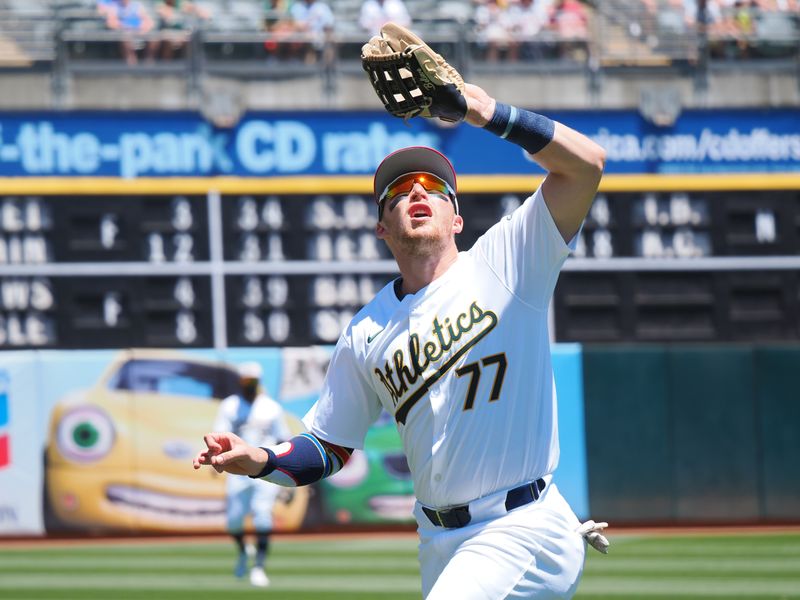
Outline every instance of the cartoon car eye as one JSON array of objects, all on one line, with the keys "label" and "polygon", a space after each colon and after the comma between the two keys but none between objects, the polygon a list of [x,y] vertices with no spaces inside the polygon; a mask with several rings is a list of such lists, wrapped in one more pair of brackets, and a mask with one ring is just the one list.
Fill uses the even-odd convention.
[{"label": "cartoon car eye", "polygon": [[114,442],[115,432],[113,423],[105,412],[95,407],[80,407],[65,414],[58,425],[57,438],[58,448],[65,457],[78,462],[92,462],[103,458],[110,450]]},{"label": "cartoon car eye", "polygon": [[353,487],[361,483],[367,476],[369,469],[368,459],[365,453],[359,450],[355,450],[348,461],[340,471],[328,478],[328,482],[336,487],[343,488],[348,488]]}]

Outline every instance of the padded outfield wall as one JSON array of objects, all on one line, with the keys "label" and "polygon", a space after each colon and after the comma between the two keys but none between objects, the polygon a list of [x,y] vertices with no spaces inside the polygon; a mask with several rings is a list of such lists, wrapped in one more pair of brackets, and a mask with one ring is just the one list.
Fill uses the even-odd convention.
[{"label": "padded outfield wall", "polygon": [[[30,351],[0,353],[0,438],[4,450],[0,457],[0,535],[26,535],[68,532],[180,532],[221,531],[224,524],[224,479],[209,468],[194,472],[190,460],[203,445],[202,436],[211,429],[221,397],[227,394],[238,362],[256,360],[264,367],[264,389],[285,406],[292,427],[299,432],[301,418],[316,400],[332,347],[282,349],[230,349],[223,353],[210,350]],[[277,529],[286,531],[323,526],[407,525],[412,522],[413,489],[393,419],[383,414],[367,435],[365,451],[356,453],[342,472],[320,484],[285,495],[275,508]],[[553,350],[560,405],[561,462],[556,475],[560,488],[580,516],[589,515],[582,394],[581,353],[576,345],[559,345]]]},{"label": "padded outfield wall", "polygon": [[799,346],[643,346],[585,347],[583,353],[585,418],[590,504],[593,514],[617,523],[644,524],[787,523],[800,521],[800,397],[798,393]]},{"label": "padded outfield wall", "polygon": [[[224,389],[226,370],[242,360],[257,360],[263,365],[265,390],[283,403],[295,428],[317,396],[331,347],[299,349],[231,349],[221,354],[212,350],[38,351],[7,352],[0,355],[0,528],[2,535],[41,535],[46,533],[165,532],[220,531],[223,525],[223,480],[214,473],[193,471],[189,463],[213,420],[219,401],[213,390]],[[584,347],[560,344],[553,348],[559,407],[561,461],[554,478],[580,517],[608,520],[618,525],[795,523],[800,521],[800,480],[796,466],[800,451],[800,411],[795,388],[800,347]],[[367,437],[366,447],[339,476],[282,500],[276,508],[276,521],[280,530],[376,525],[409,525],[413,491],[407,471],[402,469],[401,446],[391,417],[380,418]],[[210,365],[221,370],[213,373],[198,371]]]}]

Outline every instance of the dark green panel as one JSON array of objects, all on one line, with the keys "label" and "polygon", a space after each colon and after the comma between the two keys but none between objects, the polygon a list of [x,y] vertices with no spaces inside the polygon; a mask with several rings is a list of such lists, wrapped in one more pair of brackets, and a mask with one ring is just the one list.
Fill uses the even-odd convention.
[{"label": "dark green panel", "polygon": [[584,346],[583,363],[588,476],[592,517],[596,520],[607,520],[618,523],[668,520],[671,516],[671,453],[668,431],[666,352],[662,348]]},{"label": "dark green panel", "polygon": [[679,347],[670,349],[669,358],[674,455],[675,515],[677,520],[724,521],[752,521],[759,517],[758,494],[758,426],[755,419],[753,350],[748,348],[714,347]]},{"label": "dark green panel", "polygon": [[760,457],[762,465],[760,487],[762,500],[763,518],[774,520],[800,520],[800,348],[764,348],[756,351],[756,400],[758,408],[762,452]]}]

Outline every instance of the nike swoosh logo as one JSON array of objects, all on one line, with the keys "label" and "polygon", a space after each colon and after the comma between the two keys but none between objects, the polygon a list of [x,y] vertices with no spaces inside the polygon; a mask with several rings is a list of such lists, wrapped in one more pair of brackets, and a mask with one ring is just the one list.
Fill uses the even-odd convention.
[{"label": "nike swoosh logo", "polygon": [[385,329],[383,328],[367,337],[367,344],[369,344]]}]

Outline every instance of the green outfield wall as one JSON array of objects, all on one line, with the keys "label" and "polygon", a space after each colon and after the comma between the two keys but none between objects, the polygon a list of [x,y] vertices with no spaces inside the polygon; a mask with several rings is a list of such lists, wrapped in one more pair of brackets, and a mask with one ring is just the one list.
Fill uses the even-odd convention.
[{"label": "green outfield wall", "polygon": [[800,522],[800,350],[798,346],[692,346],[584,346],[583,355],[587,458],[590,504],[593,517],[620,523],[699,523]]}]

